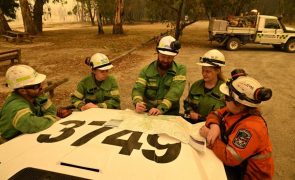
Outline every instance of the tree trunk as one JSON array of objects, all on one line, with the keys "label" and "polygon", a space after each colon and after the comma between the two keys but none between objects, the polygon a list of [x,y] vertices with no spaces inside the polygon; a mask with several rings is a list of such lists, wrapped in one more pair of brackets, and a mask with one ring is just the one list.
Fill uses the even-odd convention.
[{"label": "tree trunk", "polygon": [[85,5],[84,2],[81,2],[81,19],[80,17],[81,21],[81,22],[85,22],[84,9]]},{"label": "tree trunk", "polygon": [[116,7],[114,19],[113,30],[113,34],[123,34],[122,20],[124,5],[124,0],[116,0]]},{"label": "tree trunk", "polygon": [[42,23],[43,7],[45,2],[43,1],[45,0],[36,0],[34,6],[33,12],[34,18],[34,22],[37,32],[39,33],[43,31]]},{"label": "tree trunk", "polygon": [[98,26],[98,34],[104,34],[103,25],[102,19],[102,15],[101,15],[99,6],[97,4],[96,9],[97,22]]},{"label": "tree trunk", "polygon": [[0,9],[0,34],[4,34],[6,30],[7,31],[10,31],[11,29],[7,22],[7,21],[1,8]]},{"label": "tree trunk", "polygon": [[36,29],[34,24],[33,21],[31,13],[29,6],[29,4],[27,0],[19,0],[23,21],[25,32],[29,33],[30,34],[35,35],[36,33]]},{"label": "tree trunk", "polygon": [[95,26],[94,17],[92,13],[92,9],[91,11],[92,7],[91,9],[91,4],[90,0],[87,0],[86,3],[86,4],[88,11],[91,21],[92,26]]},{"label": "tree trunk", "polygon": [[182,32],[180,31],[182,30],[181,23],[182,16],[183,12],[182,14],[183,10],[184,0],[182,0],[180,3],[179,8],[177,12],[176,26],[175,29],[175,39],[178,40],[179,40],[179,38]]}]

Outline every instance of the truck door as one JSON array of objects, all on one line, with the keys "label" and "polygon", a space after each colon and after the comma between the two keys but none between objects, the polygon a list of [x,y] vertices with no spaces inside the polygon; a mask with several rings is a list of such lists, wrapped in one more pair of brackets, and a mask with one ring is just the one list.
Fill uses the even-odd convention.
[{"label": "truck door", "polygon": [[258,29],[256,37],[255,42],[259,43],[272,44],[281,44],[283,35],[283,30],[278,20],[279,19],[269,18],[264,18],[258,23],[260,23]]}]

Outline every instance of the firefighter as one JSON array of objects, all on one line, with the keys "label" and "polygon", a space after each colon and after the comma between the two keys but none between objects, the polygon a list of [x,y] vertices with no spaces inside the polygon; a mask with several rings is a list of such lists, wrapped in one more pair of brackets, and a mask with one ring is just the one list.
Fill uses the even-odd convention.
[{"label": "firefighter", "polygon": [[16,65],[9,68],[6,73],[6,81],[9,88],[13,91],[8,96],[4,103],[4,104],[0,113],[0,134],[2,139],[9,140],[21,134],[28,133],[33,133],[41,131],[49,127],[59,119],[56,116],[56,107],[52,103],[42,92],[42,82],[46,79],[46,75],[36,72],[32,67],[25,65]]},{"label": "firefighter", "polygon": [[223,54],[219,51],[215,49],[208,51],[202,56],[197,64],[202,66],[202,73],[203,79],[197,81],[190,87],[189,93],[187,97],[184,101],[185,119],[193,124],[198,122],[205,121],[206,116],[212,111],[220,108],[225,106],[224,95],[220,92],[219,88],[221,84],[225,82],[225,79],[222,73],[221,67],[225,66],[225,58]]},{"label": "firefighter", "polygon": [[109,75],[109,70],[114,67],[109,60],[107,56],[101,53],[97,53],[89,57],[86,58],[85,63],[86,64],[91,67],[91,74],[86,77],[80,81],[75,92],[71,94],[71,101],[74,106],[78,109],[82,111],[86,110],[90,108],[101,108],[116,109],[120,109],[120,98],[118,86],[116,79],[111,75]]},{"label": "firefighter", "polygon": [[266,101],[270,99],[272,95],[272,90],[265,88],[256,80],[246,75],[245,71],[239,69],[232,71],[232,79],[221,85],[220,88],[221,92],[225,94],[226,107],[220,109],[213,112],[208,115],[205,126],[200,129],[200,134],[207,139],[208,146],[224,164],[228,179],[234,179],[256,180],[264,179],[262,180],[272,179],[274,171],[274,163],[271,155],[272,151],[272,146],[270,140],[266,123],[257,107],[262,101]]},{"label": "firefighter", "polygon": [[160,40],[156,48],[158,57],[156,60],[142,69],[132,91],[132,99],[135,106],[135,112],[140,113],[148,112],[149,115],[158,115],[162,114],[177,115],[179,114],[179,100],[182,95],[185,86],[186,78],[186,69],[184,65],[179,64],[174,61],[175,56],[178,54],[180,47],[179,41],[176,41],[174,37],[170,36],[163,36]]}]

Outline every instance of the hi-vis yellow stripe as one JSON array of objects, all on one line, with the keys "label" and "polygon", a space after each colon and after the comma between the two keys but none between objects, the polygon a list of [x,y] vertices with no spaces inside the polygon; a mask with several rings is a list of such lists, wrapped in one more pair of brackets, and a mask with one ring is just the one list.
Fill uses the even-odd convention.
[{"label": "hi-vis yellow stripe", "polygon": [[113,96],[119,95],[119,90],[114,90],[109,93]]},{"label": "hi-vis yellow stripe", "polygon": [[173,81],[185,81],[186,79],[186,77],[182,75],[178,75],[173,77]]},{"label": "hi-vis yellow stripe", "polygon": [[27,76],[26,76],[19,78],[16,79],[16,82],[20,82],[25,81],[31,78],[33,78],[33,77],[29,75]]},{"label": "hi-vis yellow stripe", "polygon": [[43,116],[53,121],[54,122],[55,122],[59,119],[57,117],[50,115],[47,115]]},{"label": "hi-vis yellow stripe", "polygon": [[77,108],[79,104],[83,102],[84,101],[76,101],[74,104],[75,107]]},{"label": "hi-vis yellow stripe", "polygon": [[81,99],[85,96],[76,90],[73,94],[75,96],[80,99]]},{"label": "hi-vis yellow stripe", "polygon": [[141,84],[145,86],[146,86],[146,82],[147,83],[145,79],[141,78],[138,78],[136,82]]},{"label": "hi-vis yellow stripe", "polygon": [[31,109],[29,108],[25,108],[23,109],[22,109],[18,111],[17,112],[12,121],[12,125],[16,128],[16,126],[21,117],[28,113],[32,113]]},{"label": "hi-vis yellow stripe", "polygon": [[135,96],[134,95],[133,100],[140,99],[138,100],[143,100],[143,97],[141,96]]},{"label": "hi-vis yellow stripe", "polygon": [[99,103],[98,106],[102,108],[106,108],[105,109],[107,108],[107,104],[105,103]]},{"label": "hi-vis yellow stripe", "polygon": [[171,101],[167,100],[168,99],[163,99],[162,103],[164,104],[170,109],[172,105]]}]

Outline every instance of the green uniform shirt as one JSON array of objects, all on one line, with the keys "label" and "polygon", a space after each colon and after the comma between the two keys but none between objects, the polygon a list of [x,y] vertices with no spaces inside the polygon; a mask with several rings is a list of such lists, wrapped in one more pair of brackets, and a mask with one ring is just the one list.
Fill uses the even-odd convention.
[{"label": "green uniform shirt", "polygon": [[163,114],[178,115],[179,111],[179,100],[183,93],[185,85],[186,79],[186,70],[185,66],[177,63],[173,61],[172,66],[165,75],[161,77],[157,69],[157,61],[154,61],[149,65],[144,68],[141,71],[132,91],[132,98],[134,105],[138,102],[145,102],[148,110],[154,107],[162,111]]},{"label": "green uniform shirt", "polygon": [[220,92],[219,88],[222,83],[225,83],[221,80],[218,80],[218,81],[215,87],[210,91],[206,93],[205,92],[205,83],[203,79],[198,81],[197,81],[191,86],[188,97],[184,100],[184,107],[185,111],[189,111],[188,112],[192,110],[200,114],[202,116],[200,117],[205,117],[213,110],[215,110],[225,106],[225,102],[223,93]]},{"label": "green uniform shirt", "polygon": [[120,98],[118,86],[116,81],[114,77],[112,76],[108,76],[107,79],[101,82],[96,81],[94,76],[92,74],[82,79],[84,80],[80,81],[75,92],[71,95],[71,101],[74,106],[78,109],[80,110],[82,106],[90,102],[95,103],[98,107],[102,108],[115,109],[120,109]]},{"label": "green uniform shirt", "polygon": [[49,127],[57,120],[56,113],[56,108],[49,99],[45,96],[41,96],[37,98],[34,104],[30,103],[17,93],[13,91],[7,98],[4,104],[0,113],[0,133],[2,137],[8,140],[19,135],[23,133],[33,133],[41,131]]}]

